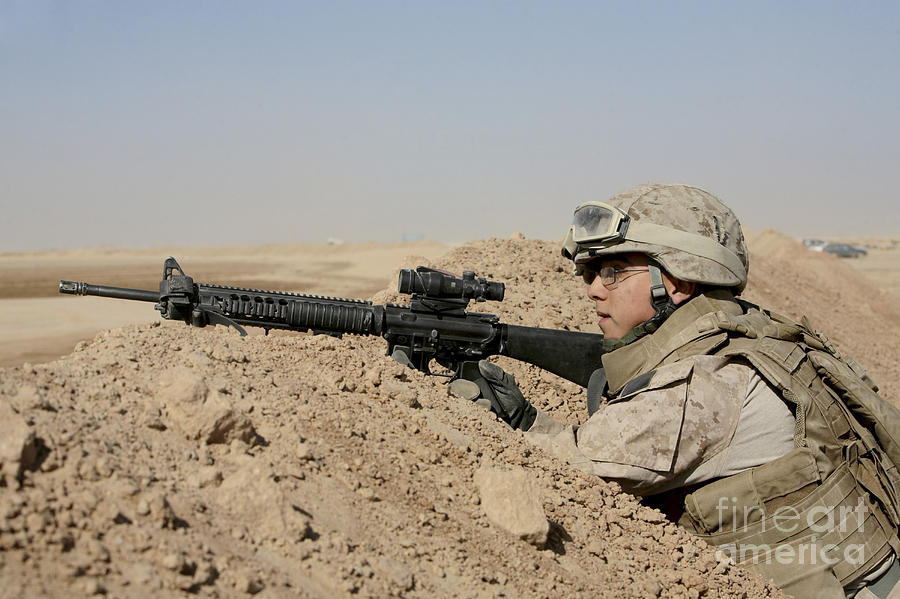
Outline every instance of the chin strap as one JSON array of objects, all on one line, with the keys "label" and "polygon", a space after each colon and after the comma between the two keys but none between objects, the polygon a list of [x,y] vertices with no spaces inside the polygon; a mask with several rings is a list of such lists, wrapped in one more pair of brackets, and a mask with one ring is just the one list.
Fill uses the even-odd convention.
[{"label": "chin strap", "polygon": [[658,264],[651,259],[648,263],[648,268],[650,276],[651,288],[650,286],[651,301],[657,315],[662,311],[667,304],[671,304],[671,298],[668,296],[662,275],[662,272]]},{"label": "chin strap", "polygon": [[667,293],[659,265],[651,259],[648,264],[651,285],[650,290],[652,305],[655,311],[655,315],[646,321],[636,326],[624,336],[618,339],[603,339],[603,349],[608,352],[625,346],[643,337],[656,331],[662,324],[675,310],[678,306],[673,302]]}]

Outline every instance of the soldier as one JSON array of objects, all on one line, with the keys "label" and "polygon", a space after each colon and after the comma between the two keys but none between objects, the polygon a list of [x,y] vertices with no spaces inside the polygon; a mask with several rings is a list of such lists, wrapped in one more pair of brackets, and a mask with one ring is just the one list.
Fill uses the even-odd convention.
[{"label": "soldier", "polygon": [[[897,493],[900,477],[881,445],[900,439],[900,415],[862,382],[868,376],[851,360],[844,360],[822,334],[736,298],[747,284],[748,254],[740,224],[733,212],[712,194],[693,186],[653,184],[628,189],[604,203],[589,202],[578,207],[561,251],[588,285],[588,296],[594,300],[607,351],[587,390],[589,419],[578,427],[563,425],[526,402],[511,376],[487,360],[478,367],[497,396],[490,401],[492,411],[531,440],[583,470],[620,484],[624,490],[645,497],[690,531],[730,554],[738,563],[751,565],[797,598],[885,597],[900,578]],[[882,435],[875,439],[848,405],[863,411],[865,424]]]}]

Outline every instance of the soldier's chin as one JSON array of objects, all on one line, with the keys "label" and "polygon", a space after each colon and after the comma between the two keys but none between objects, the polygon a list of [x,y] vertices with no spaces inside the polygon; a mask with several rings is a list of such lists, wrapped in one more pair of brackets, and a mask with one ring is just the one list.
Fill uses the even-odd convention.
[{"label": "soldier's chin", "polygon": [[600,320],[598,324],[603,334],[606,339],[615,340],[620,338],[624,335],[616,331],[610,330],[615,328],[609,317]]}]

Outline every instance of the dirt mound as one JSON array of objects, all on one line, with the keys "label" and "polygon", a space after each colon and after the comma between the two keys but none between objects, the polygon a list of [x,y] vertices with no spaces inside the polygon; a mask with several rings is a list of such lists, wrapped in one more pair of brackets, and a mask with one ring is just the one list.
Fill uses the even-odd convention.
[{"label": "dirt mound", "polygon": [[[382,340],[349,336],[342,339],[288,333],[240,337],[225,329],[192,329],[174,322],[108,330],[58,362],[0,370],[0,459],[5,483],[0,488],[0,573],[4,581],[0,596],[199,596],[342,597],[556,597],[756,597],[781,595],[756,575],[739,568],[614,485],[583,474],[529,444],[477,406],[450,396],[444,379],[423,376],[386,358]],[[508,284],[505,302],[472,305],[476,311],[497,313],[505,322],[596,331],[582,284],[558,255],[557,243],[518,239],[492,239],[460,246],[431,265],[459,272],[465,268]],[[747,293],[783,312],[817,298],[810,315],[832,329],[830,305],[836,290],[808,290],[802,282],[809,269],[787,270],[780,257],[754,253],[754,279]],[[527,365],[500,360],[515,375],[527,397],[562,421],[576,422],[586,417],[582,389]],[[862,360],[893,350],[872,319],[857,322],[859,336],[847,336],[847,349]],[[403,301],[391,286],[374,301]],[[836,312],[862,317],[864,310],[842,304]],[[881,377],[886,388],[897,390],[896,373]],[[412,256],[402,266],[429,264]]]}]

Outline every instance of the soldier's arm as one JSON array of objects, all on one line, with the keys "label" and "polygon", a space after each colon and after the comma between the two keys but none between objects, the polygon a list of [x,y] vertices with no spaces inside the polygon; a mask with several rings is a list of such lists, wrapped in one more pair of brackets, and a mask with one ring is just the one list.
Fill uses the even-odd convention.
[{"label": "soldier's arm", "polygon": [[619,483],[626,491],[641,495],[653,494],[682,485],[697,468],[720,453],[732,439],[744,400],[751,370],[745,365],[710,356],[697,356],[656,369],[643,386],[601,408],[581,427],[564,426],[540,412],[525,437],[584,471]]}]

